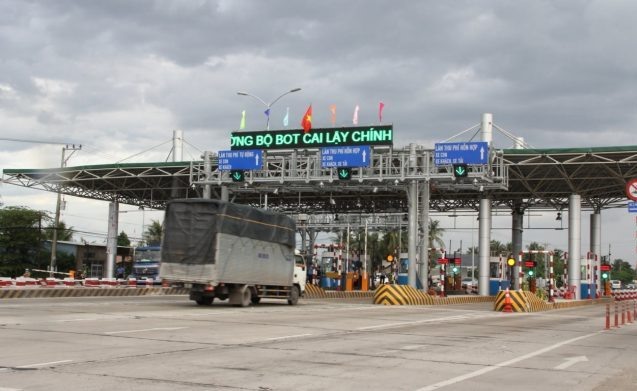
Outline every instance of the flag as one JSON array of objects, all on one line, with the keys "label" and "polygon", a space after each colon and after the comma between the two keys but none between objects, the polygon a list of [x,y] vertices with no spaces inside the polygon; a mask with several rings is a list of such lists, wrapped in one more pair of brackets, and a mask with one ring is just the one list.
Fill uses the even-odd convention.
[{"label": "flag", "polygon": [[379,123],[382,123],[382,112],[384,108],[385,104],[381,101],[380,103],[379,101]]},{"label": "flag", "polygon": [[312,107],[311,103],[301,121],[301,125],[304,131],[304,133],[309,133],[312,127]]},{"label": "flag", "polygon": [[356,105],[353,116],[353,120],[352,120],[354,125],[358,125],[358,121],[359,105]]},{"label": "flag", "polygon": [[286,127],[289,125],[289,107],[287,107],[286,112],[286,114],[283,119],[283,126]]},{"label": "flag", "polygon": [[335,126],[336,118],[336,105],[332,104],[331,106],[330,104],[331,120],[332,126]]},{"label": "flag", "polygon": [[242,112],[242,117],[240,122],[240,126],[239,128],[240,130],[245,129],[245,120],[246,112],[244,109]]}]

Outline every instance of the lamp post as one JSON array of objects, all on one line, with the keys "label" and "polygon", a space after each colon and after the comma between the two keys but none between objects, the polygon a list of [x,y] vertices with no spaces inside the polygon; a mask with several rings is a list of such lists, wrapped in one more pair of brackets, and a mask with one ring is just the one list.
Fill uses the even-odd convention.
[{"label": "lamp post", "polygon": [[284,96],[291,93],[296,92],[301,90],[301,88],[294,88],[282,94],[272,101],[273,102],[268,103],[259,97],[255,95],[251,94],[247,92],[237,92],[238,95],[249,96],[256,99],[266,106],[266,110],[265,112],[267,119],[266,126],[266,130],[270,130],[269,129],[270,109],[274,104]]}]

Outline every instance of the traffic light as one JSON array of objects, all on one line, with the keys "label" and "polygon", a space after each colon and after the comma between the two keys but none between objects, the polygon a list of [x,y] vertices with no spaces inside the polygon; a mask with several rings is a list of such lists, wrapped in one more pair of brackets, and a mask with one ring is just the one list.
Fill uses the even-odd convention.
[{"label": "traffic light", "polygon": [[527,271],[529,277],[533,277],[535,273],[534,274],[534,269],[529,269],[528,272]]},{"label": "traffic light", "polygon": [[337,170],[338,174],[338,179],[341,180],[350,180],[351,178],[351,169],[349,168],[340,168]]},{"label": "traffic light", "polygon": [[515,266],[516,261],[515,260],[514,258],[510,257],[507,260],[507,265],[511,267]]},{"label": "traffic light", "polygon": [[233,182],[244,182],[245,178],[245,172],[242,170],[231,170],[230,173],[231,178]]},{"label": "traffic light", "polygon": [[458,272],[458,268],[457,266],[453,266],[452,270],[453,274],[456,274]]},{"label": "traffic light", "polygon": [[603,280],[608,280],[609,276],[608,272],[604,271],[604,273],[603,271],[601,275],[602,279]]},{"label": "traffic light", "polygon": [[467,177],[468,175],[468,169],[467,164],[455,164],[453,165],[454,177],[459,178]]}]

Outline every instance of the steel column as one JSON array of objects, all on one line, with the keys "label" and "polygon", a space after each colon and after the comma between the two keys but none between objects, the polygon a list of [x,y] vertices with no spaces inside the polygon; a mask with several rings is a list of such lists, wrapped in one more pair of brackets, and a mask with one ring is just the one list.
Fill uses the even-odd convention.
[{"label": "steel column", "polygon": [[569,198],[569,208],[568,213],[569,217],[568,236],[568,285],[570,288],[575,287],[574,299],[581,299],[580,289],[581,271],[581,258],[580,254],[581,248],[581,196],[573,193]]},{"label": "steel column", "polygon": [[489,296],[490,266],[490,241],[491,219],[491,200],[487,198],[480,199],[479,222],[479,276],[478,291],[479,295],[485,296]]}]

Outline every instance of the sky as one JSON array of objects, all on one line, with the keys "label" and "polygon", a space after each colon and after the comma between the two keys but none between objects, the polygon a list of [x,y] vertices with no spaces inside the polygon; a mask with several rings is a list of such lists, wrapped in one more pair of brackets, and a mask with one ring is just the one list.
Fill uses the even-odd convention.
[{"label": "sky", "polygon": [[[383,122],[394,124],[395,147],[414,143],[429,147],[479,123],[483,113],[492,113],[495,124],[538,148],[637,145],[635,130],[637,122],[637,53],[635,49],[637,2],[629,0],[553,1],[470,1],[354,0],[342,1],[176,0],[46,1],[0,0],[0,168],[51,168],[60,166],[62,146],[43,142],[81,144],[83,148],[68,158],[67,166],[121,162],[147,162],[168,160],[173,129],[182,130],[186,142],[184,160],[198,160],[203,151],[229,150],[229,133],[238,129],[243,109],[246,113],[246,131],[265,130],[264,104],[248,96],[236,95],[241,90],[269,102],[294,87],[302,90],[285,96],[272,106],[269,129],[284,129],[282,120],[289,107],[290,128],[300,128],[300,121],[308,106],[313,105],[313,127],[331,127],[330,105],[337,106],[336,126],[351,126],[354,107],[359,105],[359,124],[378,122],[378,102],[384,102]],[[107,228],[107,203],[66,196],[61,219],[87,241],[104,242]],[[623,209],[602,212],[602,252],[635,263],[637,220]],[[567,230],[556,231],[555,215],[528,215],[525,220],[524,246],[535,240],[552,248],[567,249]],[[2,183],[0,201],[6,206],[22,206],[54,212],[56,195]],[[134,206],[120,205],[120,229],[137,238],[149,221],[162,219],[162,211],[137,211]],[[437,216],[447,229],[444,238],[453,247],[470,247],[473,218]],[[510,242],[510,216],[495,216],[492,240]],[[588,251],[588,211],[582,213],[582,254]],[[495,132],[494,145],[499,148],[511,148],[511,141]]]}]

